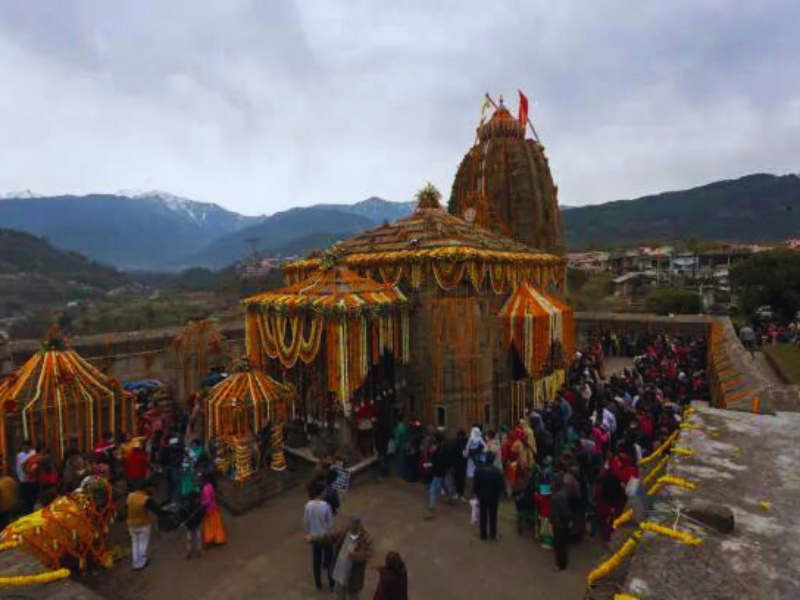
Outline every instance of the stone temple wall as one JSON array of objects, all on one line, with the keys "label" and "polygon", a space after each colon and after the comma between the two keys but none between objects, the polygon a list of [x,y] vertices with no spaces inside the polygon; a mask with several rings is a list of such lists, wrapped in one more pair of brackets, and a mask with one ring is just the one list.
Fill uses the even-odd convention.
[{"label": "stone temple wall", "polygon": [[[434,281],[427,281],[419,292],[411,294],[413,309],[410,322],[410,365],[399,366],[396,379],[403,390],[399,399],[405,411],[429,423],[441,425],[449,432],[468,427],[474,422],[494,422],[497,418],[498,386],[510,379],[510,357],[502,342],[502,331],[497,315],[506,297],[486,291],[476,295],[471,283],[464,282],[451,292],[442,291]],[[413,408],[410,399],[413,395],[414,401]]]}]

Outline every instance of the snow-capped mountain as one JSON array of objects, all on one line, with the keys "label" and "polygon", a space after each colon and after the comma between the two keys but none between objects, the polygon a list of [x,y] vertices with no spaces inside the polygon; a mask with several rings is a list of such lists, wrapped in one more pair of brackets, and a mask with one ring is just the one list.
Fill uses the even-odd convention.
[{"label": "snow-capped mountain", "polygon": [[35,198],[40,197],[40,195],[30,190],[26,189],[21,191],[2,193],[0,193],[0,200],[11,199],[16,199]]},{"label": "snow-capped mountain", "polygon": [[226,217],[232,217],[240,222],[249,224],[258,221],[261,217],[248,217],[226,210],[216,204],[197,201],[158,190],[145,191],[131,190],[119,191],[120,195],[157,204],[161,203],[166,208],[193,221],[202,227],[212,219],[219,216],[221,210],[227,213]]},{"label": "snow-capped mountain", "polygon": [[330,210],[363,216],[377,224],[387,221],[391,222],[408,215],[416,208],[416,201],[402,202],[393,202],[374,196],[353,204],[321,204],[315,205],[309,208],[314,208]]},{"label": "snow-capped mountain", "polygon": [[79,252],[101,262],[127,269],[146,269],[187,266],[185,261],[219,237],[233,233],[260,221],[261,217],[245,217],[214,204],[198,202],[162,192],[144,192],[136,195],[106,194],[43,196],[24,194],[4,199],[0,204],[0,226],[43,236],[58,247]]}]

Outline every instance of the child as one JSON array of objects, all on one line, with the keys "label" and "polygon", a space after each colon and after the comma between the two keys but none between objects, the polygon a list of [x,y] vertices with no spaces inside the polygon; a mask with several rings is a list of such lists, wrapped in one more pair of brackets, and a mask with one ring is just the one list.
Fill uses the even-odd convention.
[{"label": "child", "polygon": [[201,494],[201,502],[204,512],[202,521],[203,541],[206,546],[217,545],[221,545],[226,543],[226,533],[222,522],[221,513],[216,498],[216,490],[213,484],[213,477],[207,476],[204,479],[204,483]]},{"label": "child", "polygon": [[199,558],[203,556],[203,550],[201,526],[203,522],[204,512],[200,499],[200,494],[196,491],[191,491],[187,495],[181,510],[180,518],[183,523],[187,533],[187,547],[186,558],[188,559],[195,555]]},{"label": "child", "polygon": [[480,506],[479,501],[477,497],[473,497],[470,501],[471,509],[471,513],[470,524],[473,525],[477,524],[479,522]]}]

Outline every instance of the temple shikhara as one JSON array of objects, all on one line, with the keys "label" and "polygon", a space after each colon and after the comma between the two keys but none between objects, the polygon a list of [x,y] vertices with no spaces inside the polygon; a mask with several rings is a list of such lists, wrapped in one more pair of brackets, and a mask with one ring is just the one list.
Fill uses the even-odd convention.
[{"label": "temple shikhara", "polygon": [[449,212],[477,225],[515,239],[534,248],[557,254],[563,253],[562,226],[557,197],[558,189],[553,180],[543,146],[535,135],[533,139],[528,137],[527,101],[523,95],[519,118],[512,116],[501,100],[492,117],[478,126],[476,143],[466,154],[457,171],[448,207]]},{"label": "temple shikhara", "polygon": [[514,118],[501,102],[490,119],[478,127],[478,142],[469,150],[456,175],[448,212],[441,204],[441,195],[430,183],[419,192],[417,209],[410,215],[335,244],[323,254],[285,265],[284,272],[288,287],[246,300],[248,351],[252,362],[268,370],[267,359],[275,359],[304,400],[298,408],[305,414],[322,415],[321,397],[340,406],[347,416],[369,401],[452,432],[475,423],[513,422],[528,405],[552,398],[563,382],[565,365],[574,348],[574,323],[571,309],[563,303],[565,261],[559,254],[562,248],[561,223],[554,184],[540,142],[526,138],[527,117]]}]

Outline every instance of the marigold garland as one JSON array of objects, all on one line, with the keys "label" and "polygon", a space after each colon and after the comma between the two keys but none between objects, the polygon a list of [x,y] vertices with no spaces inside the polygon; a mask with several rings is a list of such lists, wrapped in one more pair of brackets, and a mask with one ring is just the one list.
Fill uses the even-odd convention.
[{"label": "marigold garland", "polygon": [[678,456],[693,456],[697,454],[697,451],[687,448],[676,446],[672,448],[671,453]]},{"label": "marigold garland", "polygon": [[80,451],[89,451],[94,447],[96,431],[108,430],[114,433],[122,430],[131,431],[135,429],[134,411],[123,410],[122,418],[118,418],[115,409],[116,402],[133,402],[122,394],[118,381],[110,379],[72,350],[64,349],[63,343],[51,340],[12,375],[0,384],[0,453],[7,454],[6,441],[4,435],[6,414],[20,412],[22,419],[23,435],[35,444],[42,443],[50,447],[58,458],[63,458],[67,440],[75,437]]},{"label": "marigold garland", "polygon": [[0,577],[0,588],[16,588],[47,584],[69,577],[71,573],[69,569],[63,568],[58,570],[37,574],[31,575]]},{"label": "marigold garland", "polygon": [[689,533],[667,527],[651,521],[646,521],[640,524],[640,529],[647,532],[650,532],[667,537],[688,545],[699,545],[703,542],[701,539]]}]

